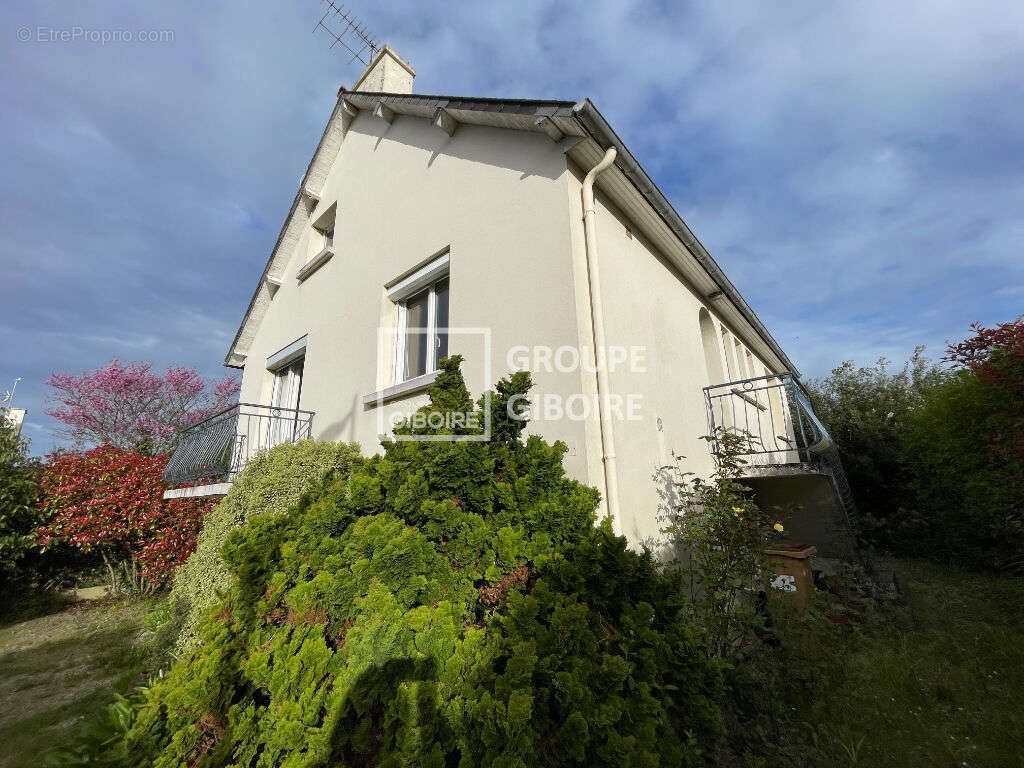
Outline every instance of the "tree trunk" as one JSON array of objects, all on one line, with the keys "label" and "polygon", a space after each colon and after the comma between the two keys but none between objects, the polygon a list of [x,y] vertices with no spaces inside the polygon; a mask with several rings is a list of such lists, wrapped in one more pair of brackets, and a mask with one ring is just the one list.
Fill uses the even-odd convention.
[{"label": "tree trunk", "polygon": [[110,582],[110,591],[112,595],[118,593],[118,586],[116,572],[113,565],[109,559],[106,552],[101,550],[101,557],[108,571]]}]

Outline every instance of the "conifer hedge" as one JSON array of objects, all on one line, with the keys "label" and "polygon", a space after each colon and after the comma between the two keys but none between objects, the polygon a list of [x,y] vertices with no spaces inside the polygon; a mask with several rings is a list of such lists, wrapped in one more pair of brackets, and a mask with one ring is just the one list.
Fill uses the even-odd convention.
[{"label": "conifer hedge", "polygon": [[[141,764],[160,766],[488,766],[694,766],[714,764],[721,725],[716,702],[722,682],[701,633],[683,622],[680,583],[662,574],[649,555],[630,551],[606,524],[594,526],[598,492],[566,478],[561,464],[565,446],[519,436],[525,423],[507,417],[508,399],[530,389],[526,373],[501,381],[491,403],[494,439],[488,442],[387,440],[382,455],[356,462],[349,477],[308,495],[286,514],[258,516],[228,538],[223,557],[235,579],[226,598],[200,627],[201,645],[152,687],[128,734],[127,753]],[[464,411],[473,407],[454,357],[445,361],[425,413]]]},{"label": "conifer hedge", "polygon": [[329,475],[345,477],[360,454],[358,444],[306,440],[295,443],[283,444],[252,458],[234,482],[226,497],[206,516],[194,552],[175,573],[170,599],[178,650],[187,650],[197,643],[199,622],[207,610],[218,601],[218,593],[229,588],[233,577],[221,558],[221,551],[230,533],[258,514],[283,512],[294,506],[305,492]]}]

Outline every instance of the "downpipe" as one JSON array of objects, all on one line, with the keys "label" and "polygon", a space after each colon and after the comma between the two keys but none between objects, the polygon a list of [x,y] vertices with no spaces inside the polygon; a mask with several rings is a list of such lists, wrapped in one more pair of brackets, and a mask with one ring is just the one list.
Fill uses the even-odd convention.
[{"label": "downpipe", "polygon": [[596,367],[598,397],[600,402],[599,417],[607,514],[611,519],[614,532],[618,535],[622,534],[622,522],[620,514],[613,424],[609,396],[611,392],[607,367],[607,353],[598,260],[594,184],[598,176],[614,163],[617,153],[616,148],[612,147],[606,151],[602,160],[587,173],[583,181],[582,192],[586,262],[587,267],[595,360],[600,353],[604,358]]}]

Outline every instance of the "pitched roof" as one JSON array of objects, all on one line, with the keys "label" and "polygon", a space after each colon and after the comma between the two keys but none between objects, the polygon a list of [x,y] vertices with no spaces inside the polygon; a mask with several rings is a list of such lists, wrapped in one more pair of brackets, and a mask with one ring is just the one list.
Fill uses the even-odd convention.
[{"label": "pitched roof", "polygon": [[598,186],[620,209],[643,226],[654,244],[665,252],[696,289],[735,330],[746,324],[783,367],[799,375],[798,370],[726,275],[602,115],[588,98],[578,102],[550,100],[511,99],[387,93],[341,90],[337,104],[311,160],[242,323],[224,363],[229,367],[241,367],[246,353],[238,351],[240,343],[250,342],[279,275],[274,272],[307,221],[297,214],[305,208],[306,219],[312,210],[350,122],[359,110],[384,111],[425,118],[436,123],[461,123],[547,133],[582,168],[591,168],[609,147],[617,148],[614,170],[600,177]]}]

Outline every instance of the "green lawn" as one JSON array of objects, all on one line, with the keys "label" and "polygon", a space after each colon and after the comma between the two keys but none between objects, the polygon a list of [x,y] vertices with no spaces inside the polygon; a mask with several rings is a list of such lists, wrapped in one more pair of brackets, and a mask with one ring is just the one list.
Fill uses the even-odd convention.
[{"label": "green lawn", "polygon": [[764,760],[747,758],[748,765],[863,766],[1009,768],[1024,766],[1024,579],[964,573],[925,563],[897,562],[896,571],[905,589],[905,604],[881,605],[845,628],[823,614],[804,623],[790,622],[782,629],[782,647],[769,651],[736,674],[742,681],[747,713],[731,726],[741,755],[745,747]]},{"label": "green lawn", "polygon": [[0,631],[0,743],[0,768],[38,766],[41,753],[74,730],[83,719],[101,711],[113,701],[115,692],[126,693],[146,665],[146,653],[136,644],[150,603],[126,600],[116,603],[81,604],[32,619],[4,626]]},{"label": "green lawn", "polygon": [[[830,620],[831,610],[817,610],[805,621],[783,623],[780,647],[765,649],[735,671],[737,708],[729,718],[732,749],[723,756],[723,766],[859,766],[911,768],[1024,768],[1024,579],[957,572],[931,564],[903,562],[896,569],[906,592],[906,602],[869,606],[852,622]],[[126,692],[147,665],[147,652],[137,643],[152,602],[124,601],[67,609],[0,628],[0,764],[0,768],[38,765],[41,752],[71,733],[84,717],[100,714],[117,692]]]}]

